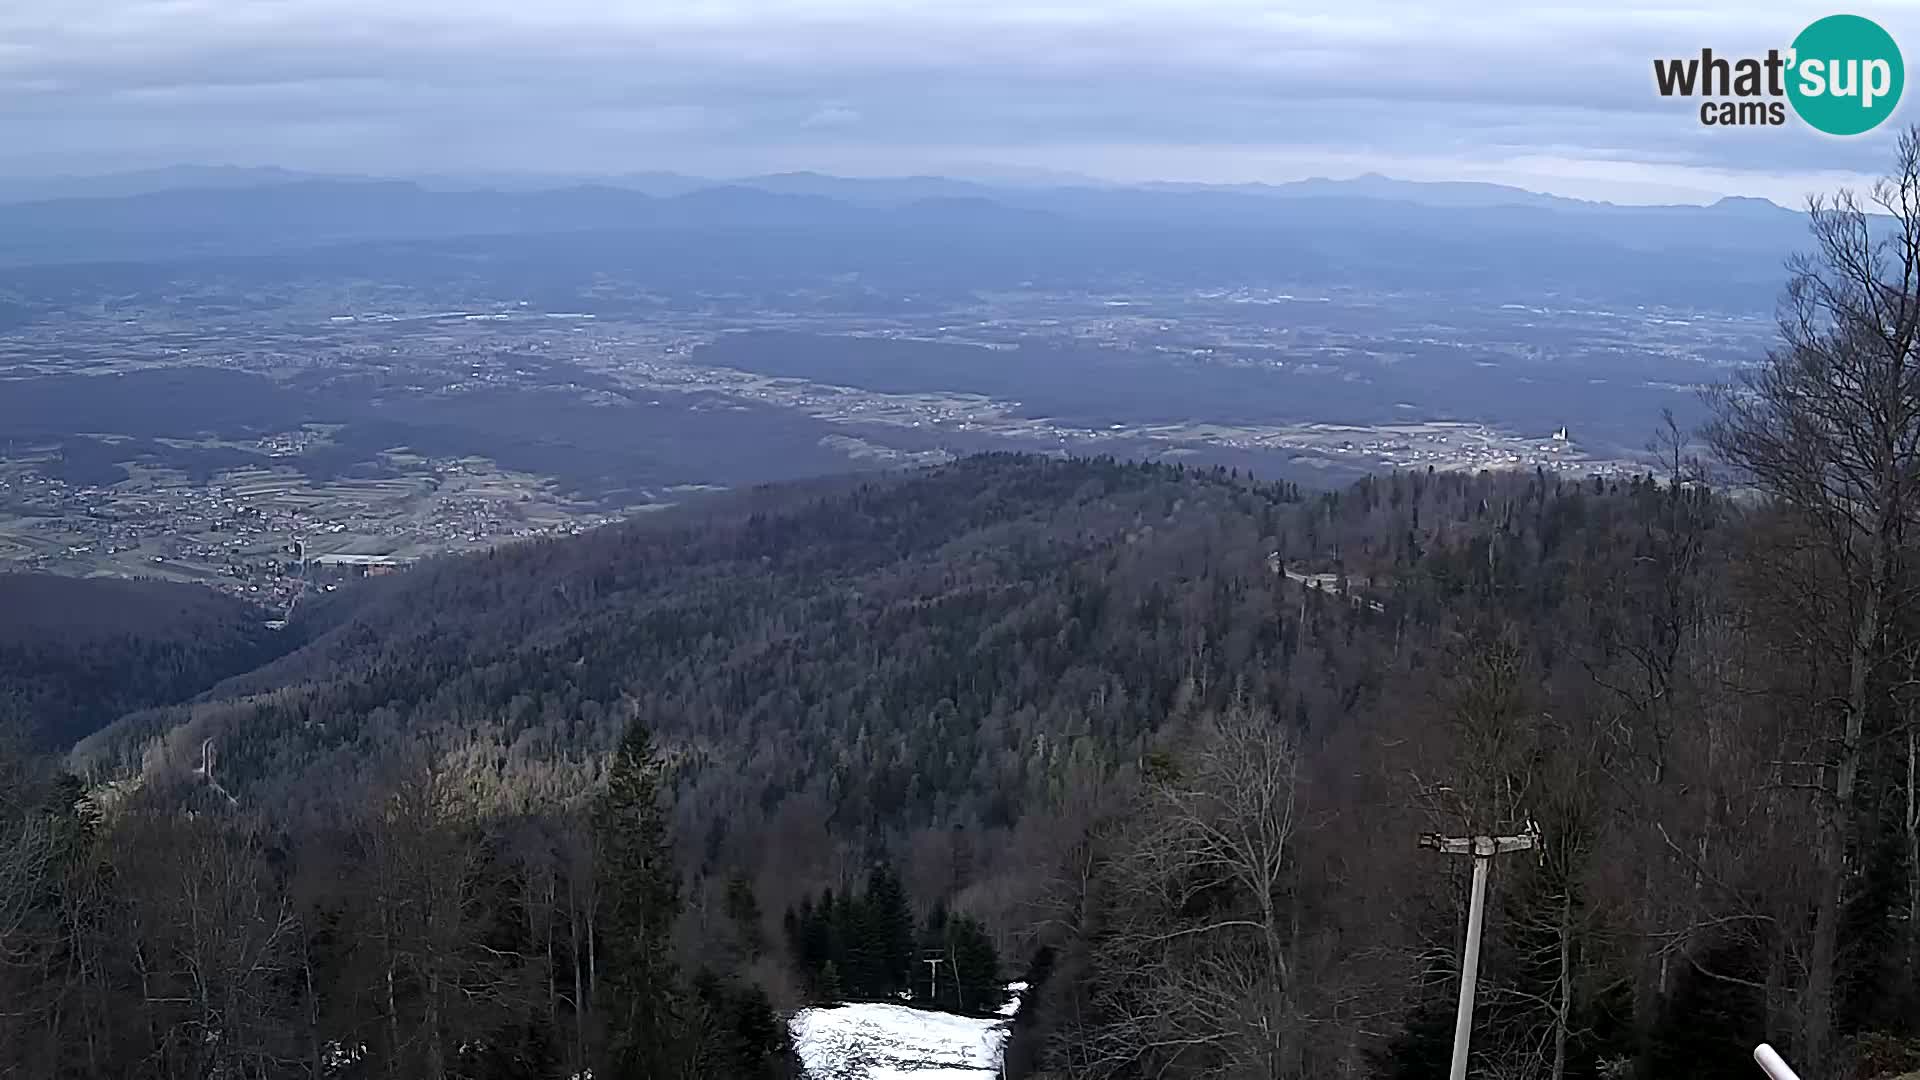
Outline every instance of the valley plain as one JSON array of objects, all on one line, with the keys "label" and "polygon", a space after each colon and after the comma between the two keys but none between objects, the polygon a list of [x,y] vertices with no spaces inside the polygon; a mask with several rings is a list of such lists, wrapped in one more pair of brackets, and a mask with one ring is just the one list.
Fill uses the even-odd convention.
[{"label": "valley plain", "polygon": [[[283,608],[316,582],[304,560],[341,555],[409,560],[517,539],[570,532],[721,489],[842,472],[932,464],[991,449],[1225,466],[1325,487],[1384,469],[1538,468],[1577,474],[1632,471],[1663,409],[1689,424],[1702,413],[1701,391],[1765,350],[1771,320],[1723,305],[1582,299],[1575,294],[1297,283],[1284,258],[1250,284],[1218,285],[1171,268],[1122,274],[1103,264],[1023,282],[1017,267],[936,277],[777,266],[709,251],[717,270],[676,277],[625,251],[552,278],[527,249],[562,244],[556,237],[491,237],[146,263],[15,267],[4,272],[23,315],[0,336],[0,562],[57,572],[135,574],[201,581]],[[760,242],[777,254],[807,239],[774,232]]]}]

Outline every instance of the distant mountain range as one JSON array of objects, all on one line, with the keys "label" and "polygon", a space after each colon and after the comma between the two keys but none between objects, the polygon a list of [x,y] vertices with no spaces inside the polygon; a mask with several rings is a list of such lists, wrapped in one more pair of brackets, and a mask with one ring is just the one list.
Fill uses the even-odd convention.
[{"label": "distant mountain range", "polygon": [[[755,260],[844,248],[851,262],[832,273],[874,272],[854,251],[931,262],[971,254],[1005,267],[1015,287],[1042,266],[1066,280],[1161,278],[1213,288],[1275,277],[1391,289],[1477,288],[1489,292],[1758,309],[1771,305],[1786,257],[1807,245],[1805,216],[1760,199],[1727,199],[1710,206],[1636,206],[1575,200],[1492,184],[1411,182],[1375,175],[1271,185],[993,183],[944,177],[850,178],[803,172],[718,181],[667,172],[596,178],[440,177],[406,180],[318,176],[276,169],[180,168],[58,181],[59,198],[21,180],[0,184],[0,265],[170,262],[185,258],[269,255],[343,245],[498,237],[604,237],[631,232],[672,235],[704,252],[745,251]],[[968,272],[955,261],[946,280],[965,286]]]},{"label": "distant mountain range", "polygon": [[1034,212],[1071,219],[1178,225],[1226,224],[1254,227],[1323,221],[1331,214],[1363,210],[1377,221],[1441,223],[1441,210],[1490,227],[1516,226],[1545,233],[1603,231],[1656,222],[1662,244],[1739,224],[1739,232],[1720,239],[1751,247],[1754,224],[1797,233],[1805,228],[1800,214],[1760,199],[1729,198],[1711,206],[1645,206],[1590,202],[1484,183],[1402,181],[1374,174],[1344,180],[1317,178],[1278,185],[1161,183],[1130,185],[1011,186],[933,176],[849,178],[802,171],[724,181],[662,172],[596,178],[442,177],[408,180],[324,176],[274,169],[180,167],[143,172],[45,181],[0,180],[0,223],[16,228],[139,229],[170,231],[219,225],[302,227],[326,223],[391,219],[406,232],[474,231],[489,232],[676,224],[813,225],[875,221],[874,209],[945,218],[962,208],[975,220],[999,207],[1010,220],[1029,219]]},{"label": "distant mountain range", "polygon": [[[75,198],[111,198],[180,190],[227,190],[277,186],[300,182],[411,183],[430,191],[523,193],[581,188],[614,188],[666,198],[712,187],[736,186],[786,194],[816,195],[856,203],[883,205],[946,197],[989,197],[1011,191],[1060,190],[1133,190],[1179,194],[1222,193],[1279,198],[1379,199],[1439,207],[1520,206],[1559,209],[1615,206],[1490,183],[1450,181],[1411,181],[1370,173],[1346,179],[1318,177],[1283,183],[1210,184],[1190,182],[1117,183],[1065,172],[977,168],[978,175],[914,175],[898,177],[848,177],[805,171],[727,178],[658,171],[598,175],[499,172],[402,176],[318,173],[269,167],[183,165],[96,175],[0,178],[0,204]],[[1734,199],[1738,202],[1774,206],[1765,199]]]},{"label": "distant mountain range", "polygon": [[268,167],[246,167],[184,165],[95,175],[0,176],[0,204],[72,198],[114,198],[181,189],[220,190],[261,187],[324,178],[318,174]]}]

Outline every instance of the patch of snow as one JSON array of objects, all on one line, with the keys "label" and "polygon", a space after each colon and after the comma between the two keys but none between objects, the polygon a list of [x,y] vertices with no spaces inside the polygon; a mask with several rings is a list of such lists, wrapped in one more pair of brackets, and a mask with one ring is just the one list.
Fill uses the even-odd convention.
[{"label": "patch of snow", "polygon": [[1025,994],[1030,986],[1024,982],[1008,983],[1006,988],[1009,995],[1007,1002],[999,1009],[999,1015],[1010,1018],[1016,1015],[1020,1008]]},{"label": "patch of snow", "polygon": [[1001,1019],[979,1018],[881,1003],[861,1003],[801,1010],[788,1021],[794,1044],[808,1080],[992,1080],[998,1076],[1010,1019],[1017,1013],[1026,983],[1009,984],[1012,999],[1000,1011]]}]

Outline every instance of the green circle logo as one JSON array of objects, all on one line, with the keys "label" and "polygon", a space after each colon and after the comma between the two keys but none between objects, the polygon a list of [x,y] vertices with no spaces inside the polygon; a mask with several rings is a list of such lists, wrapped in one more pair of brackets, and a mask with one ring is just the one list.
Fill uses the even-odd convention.
[{"label": "green circle logo", "polygon": [[1868,18],[1844,14],[1825,17],[1809,25],[1793,40],[1788,96],[1795,111],[1809,125],[1830,135],[1851,136],[1871,130],[1888,117],[1897,105],[1904,85],[1904,66],[1898,46],[1884,29]]}]

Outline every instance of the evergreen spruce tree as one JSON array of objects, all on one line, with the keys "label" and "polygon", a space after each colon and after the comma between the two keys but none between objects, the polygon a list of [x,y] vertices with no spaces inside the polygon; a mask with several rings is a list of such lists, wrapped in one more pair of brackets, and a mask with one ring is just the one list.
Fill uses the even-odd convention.
[{"label": "evergreen spruce tree", "polygon": [[1007,1000],[998,954],[987,931],[976,919],[958,914],[947,921],[948,954],[953,971],[953,983],[957,997],[951,1008],[956,1012],[986,1015],[995,1013]]},{"label": "evergreen spruce tree", "polygon": [[872,951],[876,968],[875,995],[891,1000],[897,999],[902,991],[910,989],[915,957],[915,937],[912,912],[905,890],[897,875],[889,865],[881,864],[870,873],[865,900],[868,931],[873,937]]},{"label": "evergreen spruce tree", "polygon": [[761,910],[751,882],[737,875],[729,880],[725,896],[726,913],[736,928],[747,962],[758,959],[764,947],[761,923]]},{"label": "evergreen spruce tree", "polygon": [[810,899],[803,899],[801,908],[789,906],[783,915],[782,922],[783,939],[787,948],[788,956],[796,972],[804,978],[808,970],[805,954],[805,935],[804,928],[810,916]]},{"label": "evergreen spruce tree", "polygon": [[843,911],[844,903],[830,888],[824,890],[815,911],[816,925],[815,935],[818,942],[822,976],[815,992],[818,999],[830,1003],[842,1001],[848,992],[843,926],[845,919]]},{"label": "evergreen spruce tree", "polygon": [[949,914],[944,904],[937,902],[929,914],[919,943],[925,955],[937,955],[942,958],[936,991],[929,998],[926,983],[917,983],[914,988],[916,1004],[930,1009],[983,1015],[995,1013],[1006,1001],[1007,995],[997,952],[985,928],[976,920],[963,914]]},{"label": "evergreen spruce tree", "polygon": [[845,995],[850,1000],[870,1000],[880,996],[878,971],[879,967],[875,936],[865,898],[848,892],[840,901],[835,910],[834,937],[838,947],[834,958],[838,961]]},{"label": "evergreen spruce tree", "polygon": [[599,886],[605,911],[600,993],[606,1037],[602,1067],[595,1074],[608,1080],[660,1080],[673,1074],[678,1045],[675,1017],[678,994],[670,941],[681,904],[678,876],[673,863],[667,820],[660,803],[662,767],[644,725],[632,722],[614,756],[607,787],[594,806],[592,820]]},{"label": "evergreen spruce tree", "polygon": [[811,896],[805,896],[797,909],[789,909],[785,921],[785,927],[790,957],[795,971],[808,995],[817,1001],[822,973],[828,959],[826,938],[822,921]]},{"label": "evergreen spruce tree", "polygon": [[697,1018],[696,1045],[690,1049],[688,1074],[706,1080],[752,1080],[780,1076],[793,1048],[785,1025],[759,985],[724,979],[705,969],[693,980],[692,1005]]}]

